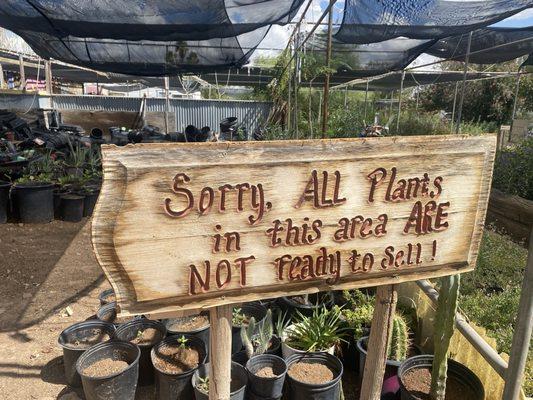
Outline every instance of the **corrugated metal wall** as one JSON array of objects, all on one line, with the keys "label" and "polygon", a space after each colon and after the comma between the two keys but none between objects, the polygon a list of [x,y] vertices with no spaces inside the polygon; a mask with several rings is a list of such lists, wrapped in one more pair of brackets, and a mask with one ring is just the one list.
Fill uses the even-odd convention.
[{"label": "corrugated metal wall", "polygon": [[[169,112],[176,114],[176,130],[180,131],[190,124],[200,127],[208,126],[215,130],[219,130],[219,122],[223,119],[229,117],[235,117],[246,126],[250,135],[268,116],[273,103],[267,102],[227,100],[170,99]],[[21,109],[31,107],[32,100],[34,108],[54,108],[60,110],[73,110],[119,112],[139,112],[142,98],[126,97],[67,95],[39,96],[33,101],[34,95],[14,94],[0,94],[0,108]],[[146,112],[165,112],[165,99],[159,98],[146,98]]]}]

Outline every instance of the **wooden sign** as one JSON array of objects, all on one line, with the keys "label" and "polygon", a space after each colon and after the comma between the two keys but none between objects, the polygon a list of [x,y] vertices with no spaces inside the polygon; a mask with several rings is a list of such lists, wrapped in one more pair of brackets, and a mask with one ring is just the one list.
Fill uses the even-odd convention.
[{"label": "wooden sign", "polygon": [[488,201],[496,140],[494,136],[423,136],[314,141],[178,144],[140,144],[122,147],[102,146],[104,181],[93,223],[93,241],[98,260],[115,290],[123,315],[199,308],[316,291],[388,284],[465,272],[474,268]]}]

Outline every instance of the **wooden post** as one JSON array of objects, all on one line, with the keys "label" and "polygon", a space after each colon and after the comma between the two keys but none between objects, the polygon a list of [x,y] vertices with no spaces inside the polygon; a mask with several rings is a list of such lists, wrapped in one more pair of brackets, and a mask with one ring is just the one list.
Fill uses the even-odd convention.
[{"label": "wooden post", "polygon": [[[328,70],[326,73],[324,87],[324,97],[322,115],[322,139],[324,139],[326,134],[328,119],[329,88],[330,84],[330,74]],[[331,58],[332,34],[333,7],[332,6],[335,0],[330,0],[330,8],[328,16],[328,36],[326,54],[326,66],[329,70]]]},{"label": "wooden post", "polygon": [[4,78],[2,65],[0,63],[0,89],[4,89],[5,86],[5,82]]},{"label": "wooden post", "polygon": [[529,346],[533,327],[533,297],[531,294],[533,290],[533,228],[530,233],[529,243],[528,256],[524,279],[523,280],[518,312],[512,344],[509,365],[506,372],[504,392],[502,398],[508,400],[518,400],[524,376],[524,371],[527,359]]},{"label": "wooden post", "polygon": [[21,90],[25,90],[26,84],[25,72],[24,65],[24,60],[22,55],[19,55],[19,68],[20,80],[20,84],[19,89]]},{"label": "wooden post", "polygon": [[210,357],[209,388],[209,400],[230,400],[231,366],[232,328],[232,305],[223,305],[210,309],[210,346],[209,353]]},{"label": "wooden post", "polygon": [[167,133],[168,135],[169,129],[169,122],[168,118],[169,106],[169,78],[167,75],[164,79],[165,100],[165,110],[164,115],[165,129],[165,133]]},{"label": "wooden post", "polygon": [[387,343],[393,320],[395,313],[397,298],[397,293],[395,285],[377,286],[376,301],[370,335],[367,346],[368,350],[364,370],[360,398],[367,400],[379,400],[381,396],[381,391],[383,382],[387,352]]},{"label": "wooden post", "polygon": [[405,75],[405,71],[406,70],[402,71],[400,89],[399,91],[398,108],[397,124],[396,128],[397,134],[399,134],[400,128],[401,107],[402,103],[402,95],[404,83]]}]

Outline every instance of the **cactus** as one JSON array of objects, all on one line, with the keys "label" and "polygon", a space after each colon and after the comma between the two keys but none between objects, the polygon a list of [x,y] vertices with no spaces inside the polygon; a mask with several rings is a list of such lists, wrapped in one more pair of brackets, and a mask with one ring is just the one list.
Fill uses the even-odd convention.
[{"label": "cactus", "polygon": [[449,344],[453,334],[460,282],[460,274],[441,278],[441,285],[439,293],[438,304],[435,321],[434,354],[432,369],[432,377],[430,397],[434,400],[445,400]]},{"label": "cactus", "polygon": [[387,360],[402,361],[407,358],[408,350],[410,344],[409,339],[409,331],[405,320],[401,314],[395,314],[393,321],[393,325],[389,335],[389,339],[387,345]]},{"label": "cactus", "polygon": [[251,318],[247,327],[243,326],[241,328],[241,338],[248,357],[250,358],[254,355],[264,354],[268,349],[273,333],[272,311],[269,309],[264,320],[263,324],[259,326],[259,330],[258,334],[255,334],[257,324],[256,323],[254,317]]}]

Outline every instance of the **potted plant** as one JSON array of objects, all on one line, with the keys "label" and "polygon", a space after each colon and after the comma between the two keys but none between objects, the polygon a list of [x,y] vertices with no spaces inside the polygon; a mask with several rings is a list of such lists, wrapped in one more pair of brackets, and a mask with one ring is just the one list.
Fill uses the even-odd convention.
[{"label": "potted plant", "polygon": [[[248,378],[245,368],[238,363],[232,362],[231,367],[230,400],[245,400],[246,389]],[[196,400],[208,400],[209,396],[209,376],[210,364],[206,363],[198,368],[193,375],[192,380],[192,385],[194,389]]]},{"label": "potted plant", "polygon": [[70,326],[61,332],[58,338],[58,344],[63,350],[63,358],[64,370],[67,383],[73,387],[77,387],[81,386],[81,379],[76,370],[76,363],[79,357],[90,347],[96,344],[110,340],[114,334],[115,325],[96,320],[88,320]]},{"label": "potted plant", "polygon": [[341,308],[336,306],[330,309],[324,305],[320,308],[314,309],[311,316],[306,316],[298,313],[296,318],[293,324],[284,329],[283,336],[281,337],[283,358],[287,359],[292,355],[297,353],[316,352],[326,352],[333,355],[336,346],[342,342],[346,332],[345,328],[342,327]]},{"label": "potted plant", "polygon": [[134,398],[137,385],[139,366],[140,350],[138,346],[132,343],[119,341],[108,341],[94,346],[85,351],[79,358],[76,364],[76,369],[81,377],[83,389],[86,400],[121,400]]},{"label": "potted plant", "polygon": [[237,352],[232,355],[232,360],[244,366],[246,363],[252,356],[266,353],[272,345],[277,343],[272,341],[273,337],[273,329],[272,314],[271,310],[267,310],[267,313],[262,323],[263,324],[257,324],[254,317],[251,317],[247,324],[242,326],[240,331],[241,341],[243,345],[243,350]]},{"label": "potted plant", "polygon": [[162,322],[166,327],[168,335],[176,335],[180,336],[185,334],[199,337],[205,344],[207,349],[209,349],[210,324],[208,312],[204,312],[196,315],[163,320]]},{"label": "potted plant", "polygon": [[303,315],[310,316],[316,308],[320,308],[324,305],[329,308],[333,306],[334,300],[333,292],[330,291],[324,292],[286,297],[280,297],[278,301],[280,308],[290,317],[294,315],[298,312]]},{"label": "potted plant", "polygon": [[278,356],[266,353],[270,346],[273,335],[272,310],[268,310],[263,325],[256,334],[255,323],[253,316],[247,327],[243,326],[241,329],[241,336],[247,358],[246,367],[250,384],[250,390],[256,399],[281,399],[283,386],[287,369],[285,361]]},{"label": "potted plant", "polygon": [[151,349],[151,359],[156,372],[156,391],[158,400],[189,399],[193,397],[193,388],[191,382],[191,377],[201,364],[205,363],[207,356],[207,352],[206,345],[200,337],[188,334],[169,336]]},{"label": "potted plant", "polygon": [[166,329],[163,324],[157,321],[140,318],[131,321],[119,326],[115,332],[114,338],[121,341],[130,342],[137,345],[141,351],[139,363],[139,385],[146,385],[154,383],[154,370],[151,359],[151,351],[153,347],[164,339],[166,335]]},{"label": "potted plant", "polygon": [[266,316],[267,312],[266,308],[261,304],[257,302],[245,303],[240,307],[233,307],[232,324],[232,354],[234,354],[242,349],[241,328],[243,326],[247,326],[252,316],[257,323],[256,326],[259,327],[263,324],[263,321]]},{"label": "potted plant", "polygon": [[318,353],[297,353],[290,356],[286,361],[288,369],[287,375],[288,387],[288,398],[295,400],[332,399],[339,399],[342,390],[341,385],[341,380],[343,372],[343,366],[341,361],[336,357],[328,353],[320,352]]},{"label": "potted plant", "polygon": [[26,223],[42,223],[51,222],[54,218],[54,213],[53,192],[54,186],[51,182],[51,176],[46,174],[39,174],[37,175],[24,175],[16,181],[12,192],[13,204],[16,211],[21,222]]},{"label": "potted plant", "polygon": [[67,175],[71,175],[79,177],[83,176],[85,164],[86,164],[89,152],[87,148],[79,145],[73,145],[69,138],[68,143],[69,152],[64,161],[64,169]]}]

